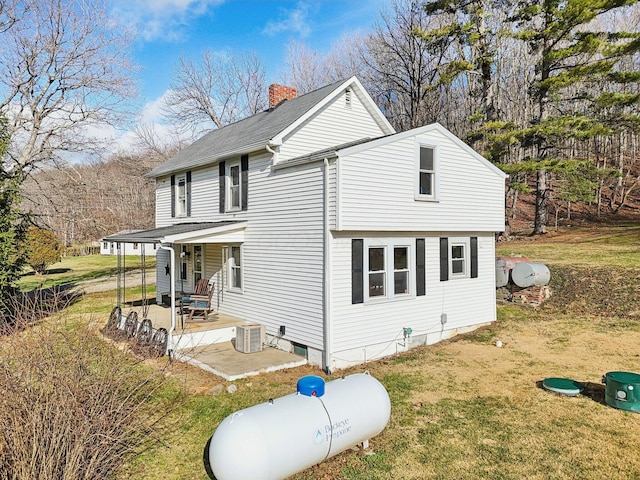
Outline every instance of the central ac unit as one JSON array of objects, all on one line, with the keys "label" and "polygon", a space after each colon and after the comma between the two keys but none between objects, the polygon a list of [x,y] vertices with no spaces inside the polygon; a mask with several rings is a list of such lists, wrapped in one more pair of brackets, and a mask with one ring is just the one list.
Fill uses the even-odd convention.
[{"label": "central ac unit", "polygon": [[257,324],[251,324],[253,325],[236,326],[236,338],[235,347],[237,351],[244,353],[252,353],[262,351],[263,340],[265,333],[265,326]]}]

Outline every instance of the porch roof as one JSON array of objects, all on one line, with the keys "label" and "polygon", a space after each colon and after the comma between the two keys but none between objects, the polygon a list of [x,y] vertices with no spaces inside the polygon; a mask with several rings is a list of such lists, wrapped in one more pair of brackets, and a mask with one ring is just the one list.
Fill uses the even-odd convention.
[{"label": "porch roof", "polygon": [[183,223],[147,230],[143,230],[116,234],[103,238],[104,241],[128,243],[159,243],[163,244],[172,243],[224,243],[231,242],[238,243],[244,241],[244,231],[247,225],[247,221],[222,221],[220,222],[203,222]]}]

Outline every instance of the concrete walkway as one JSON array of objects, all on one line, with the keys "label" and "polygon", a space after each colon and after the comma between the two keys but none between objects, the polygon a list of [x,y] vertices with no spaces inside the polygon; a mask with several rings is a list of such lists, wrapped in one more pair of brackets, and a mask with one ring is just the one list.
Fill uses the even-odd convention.
[{"label": "concrete walkway", "polygon": [[175,355],[176,359],[196,366],[231,381],[266,372],[271,372],[283,369],[301,366],[307,363],[306,358],[271,347],[265,347],[262,351],[248,354],[238,352],[230,341],[197,347],[183,351],[177,351]]}]

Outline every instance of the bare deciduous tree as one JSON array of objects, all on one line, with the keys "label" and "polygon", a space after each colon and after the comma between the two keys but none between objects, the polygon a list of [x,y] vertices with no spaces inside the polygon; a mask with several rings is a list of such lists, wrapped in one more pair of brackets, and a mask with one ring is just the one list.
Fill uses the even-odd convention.
[{"label": "bare deciduous tree", "polygon": [[345,36],[333,46],[327,54],[323,55],[301,42],[294,40],[287,45],[286,67],[282,75],[285,84],[296,88],[298,94],[303,94],[339,80],[346,79],[354,75],[360,76],[362,70],[361,59],[357,53],[359,49],[358,47],[363,41],[361,37],[357,35],[352,37]]},{"label": "bare deciduous tree", "polygon": [[17,12],[18,0],[0,0],[0,33],[2,33],[9,29],[17,20]]},{"label": "bare deciduous tree", "polygon": [[266,107],[267,100],[266,95],[265,68],[256,54],[228,56],[222,56],[207,49],[197,61],[185,57],[181,58],[174,74],[170,92],[167,96],[165,113],[170,120],[196,136],[213,126],[218,128],[258,112]]},{"label": "bare deciduous tree", "polygon": [[443,112],[442,90],[438,88],[440,72],[439,67],[445,60],[451,45],[446,42],[431,42],[424,37],[416,35],[416,31],[428,31],[433,28],[433,21],[425,11],[421,3],[415,0],[394,0],[391,10],[382,13],[381,20],[367,37],[361,51],[362,62],[365,67],[363,74],[365,82],[371,89],[372,94],[391,122],[399,130],[404,130],[440,120]]},{"label": "bare deciduous tree", "polygon": [[96,161],[89,164],[60,166],[59,168],[46,168],[32,174],[23,185],[25,209],[32,211],[37,223],[52,230],[66,246],[93,241],[111,233],[125,229],[153,227],[155,216],[155,192],[153,180],[143,177],[149,170],[163,161],[164,157],[152,152],[133,156],[129,155],[115,155],[108,160]]},{"label": "bare deciduous tree", "polygon": [[9,131],[12,141],[6,160],[6,169],[20,169],[26,174],[42,164],[60,159],[62,153],[86,151],[97,145],[85,134],[87,126],[114,122],[118,117],[124,102],[135,94],[134,85],[130,75],[133,68],[127,57],[127,50],[131,36],[110,19],[101,0],[87,3],[64,0],[23,0],[17,4],[6,30],[0,37],[0,109],[9,119]]}]

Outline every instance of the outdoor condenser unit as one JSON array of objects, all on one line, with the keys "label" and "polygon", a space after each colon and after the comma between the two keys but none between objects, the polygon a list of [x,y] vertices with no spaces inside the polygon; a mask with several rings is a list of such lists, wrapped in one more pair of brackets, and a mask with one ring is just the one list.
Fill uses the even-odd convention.
[{"label": "outdoor condenser unit", "polygon": [[236,326],[236,338],[235,347],[237,351],[244,353],[252,353],[261,351],[265,332],[263,325],[255,324],[252,325]]}]

